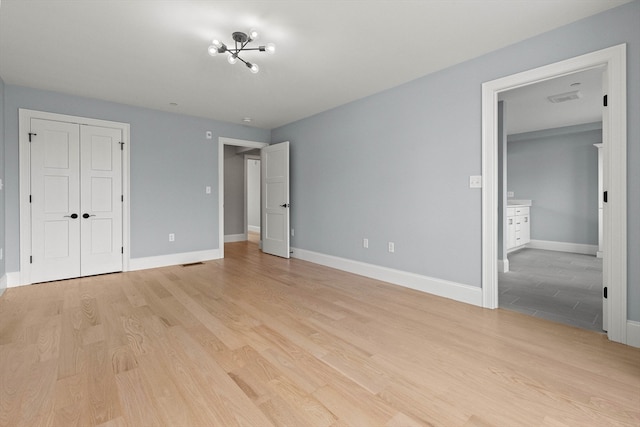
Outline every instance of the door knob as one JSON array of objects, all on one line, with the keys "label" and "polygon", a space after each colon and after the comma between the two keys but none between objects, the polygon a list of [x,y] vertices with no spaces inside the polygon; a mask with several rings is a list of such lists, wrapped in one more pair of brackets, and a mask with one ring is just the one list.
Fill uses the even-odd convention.
[{"label": "door knob", "polygon": [[87,213],[85,213],[81,216],[83,216],[83,218],[87,219],[87,218],[95,216],[96,215],[91,215]]},{"label": "door knob", "polygon": [[78,214],[74,213],[70,215],[66,215],[63,217],[68,217],[74,219],[78,218]]},{"label": "door knob", "polygon": [[282,207],[286,208],[291,206],[289,205],[291,204],[286,203],[283,204],[279,206]]}]

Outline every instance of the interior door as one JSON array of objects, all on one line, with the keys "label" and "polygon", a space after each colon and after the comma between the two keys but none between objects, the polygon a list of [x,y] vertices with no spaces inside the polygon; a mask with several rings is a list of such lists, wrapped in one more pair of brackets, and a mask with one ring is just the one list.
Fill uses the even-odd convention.
[{"label": "interior door", "polygon": [[290,226],[289,173],[289,141],[263,147],[261,151],[262,221],[261,227],[262,233],[262,248],[263,252],[286,258],[290,258]]},{"label": "interior door", "polygon": [[122,271],[122,171],[121,130],[58,121],[32,118],[30,133],[31,231],[31,280],[35,283],[118,271]]},{"label": "interior door", "polygon": [[79,160],[79,128],[77,124],[38,119],[32,119],[30,138],[31,178],[31,214],[32,218],[31,245],[31,277],[34,283],[80,276],[80,214],[79,195],[80,183]]},{"label": "interior door", "polygon": [[122,152],[121,147],[122,131],[119,129],[82,125],[80,129],[81,149],[81,213],[80,217],[81,231],[81,276],[100,274],[122,270]]}]

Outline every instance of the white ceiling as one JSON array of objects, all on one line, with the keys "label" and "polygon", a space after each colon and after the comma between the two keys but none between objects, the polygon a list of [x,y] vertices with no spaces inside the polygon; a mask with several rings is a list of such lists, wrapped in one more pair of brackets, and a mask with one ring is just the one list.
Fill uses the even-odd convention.
[{"label": "white ceiling", "polygon": [[[602,120],[602,83],[603,69],[593,69],[514,89],[500,94],[499,99],[505,101],[505,119],[507,134],[513,134],[580,124],[598,122]],[[580,98],[559,103],[553,103],[548,100],[549,96],[567,93],[579,90]]]},{"label": "white ceiling", "polygon": [[[419,77],[630,1],[624,0],[371,0],[210,1],[197,0],[0,0],[0,75],[7,84],[21,85],[242,124],[243,117],[252,117],[251,126],[270,129],[390,88]],[[254,75],[239,63],[232,66],[222,57],[209,57],[206,49],[214,37],[230,45],[232,31],[245,31],[253,27],[260,31],[260,43],[273,42],[278,47],[275,55],[253,52],[246,53],[246,59],[260,64],[260,73]]]}]

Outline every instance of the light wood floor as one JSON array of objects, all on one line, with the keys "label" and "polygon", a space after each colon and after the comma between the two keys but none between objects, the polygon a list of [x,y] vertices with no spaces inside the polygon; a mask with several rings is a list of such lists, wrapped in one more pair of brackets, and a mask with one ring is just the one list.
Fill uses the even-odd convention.
[{"label": "light wood floor", "polygon": [[486,310],[296,260],[286,260],[261,254],[254,243],[241,242],[225,245],[226,259],[190,266],[181,266],[86,278],[8,289],[0,299],[0,426],[285,426],[591,426],[640,425],[640,350],[607,341],[603,335],[505,310]]}]

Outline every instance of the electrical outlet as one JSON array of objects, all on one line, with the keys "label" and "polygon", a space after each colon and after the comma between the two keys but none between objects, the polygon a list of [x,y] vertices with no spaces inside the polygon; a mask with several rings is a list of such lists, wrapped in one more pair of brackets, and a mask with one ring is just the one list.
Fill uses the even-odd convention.
[{"label": "electrical outlet", "polygon": [[175,240],[175,235],[174,233],[170,233],[169,236],[169,242],[174,242]]},{"label": "electrical outlet", "polygon": [[368,238],[363,238],[363,243],[362,241],[363,247],[364,248],[368,248],[369,246],[369,242]]},{"label": "electrical outlet", "polygon": [[388,252],[393,253],[395,252],[395,246],[394,242],[388,242]]},{"label": "electrical outlet", "polygon": [[295,236],[295,232],[293,228],[291,228],[291,235],[292,237]]},{"label": "electrical outlet", "polygon": [[3,258],[3,248],[0,248],[0,260],[4,259]]},{"label": "electrical outlet", "polygon": [[478,176],[470,176],[469,179],[469,188],[482,188],[482,176],[480,175],[476,175]]},{"label": "electrical outlet", "polygon": [[211,186],[206,186],[205,189],[205,193],[207,194],[211,194]]}]

